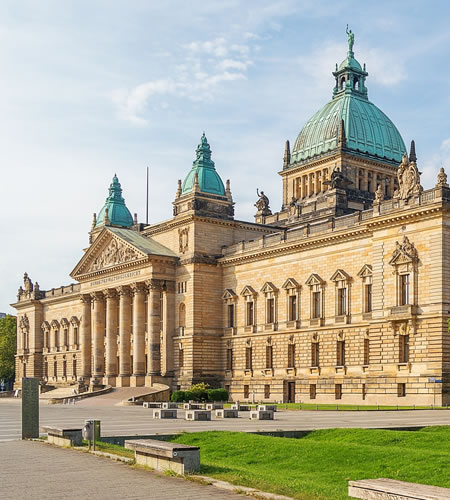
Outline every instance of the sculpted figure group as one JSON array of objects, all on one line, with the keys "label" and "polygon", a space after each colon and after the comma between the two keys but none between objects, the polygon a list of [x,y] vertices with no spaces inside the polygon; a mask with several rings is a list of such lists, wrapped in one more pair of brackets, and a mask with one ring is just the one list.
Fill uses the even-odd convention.
[{"label": "sculpted figure group", "polygon": [[397,172],[398,184],[399,188],[394,193],[394,199],[407,200],[413,196],[419,195],[423,189],[420,183],[420,172],[419,172],[415,161],[409,161],[407,153],[404,153],[402,160]]},{"label": "sculpted figure group", "polygon": [[126,262],[137,259],[139,257],[137,253],[132,249],[117,240],[113,239],[103,252],[95,259],[91,266],[91,271],[95,271],[106,267]]}]

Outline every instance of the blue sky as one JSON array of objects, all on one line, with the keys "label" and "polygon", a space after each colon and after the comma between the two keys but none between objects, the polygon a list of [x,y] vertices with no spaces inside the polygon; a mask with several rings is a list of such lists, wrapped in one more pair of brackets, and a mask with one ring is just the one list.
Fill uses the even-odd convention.
[{"label": "blue sky", "polygon": [[118,173],[129,209],[145,221],[145,167],[150,166],[150,222],[170,218],[178,179],[183,179],[190,169],[202,131],[206,132],[217,168],[224,181],[229,177],[239,219],[253,220],[256,187],[262,188],[270,198],[273,211],[281,205],[281,179],[277,174],[281,167],[285,139],[294,140],[308,118],[330,99],[334,82],[330,71],[346,56],[346,23],[355,33],[355,57],[367,65],[369,98],[395,122],[407,144],[414,137],[424,188],[433,186],[440,165],[450,168],[450,29],[450,5],[444,1],[379,1],[375,2],[259,0],[183,1],[37,1],[3,0],[0,4],[0,148],[1,168],[0,226],[2,237],[0,268],[0,311],[8,312],[25,270],[46,289],[70,283],[69,275],[87,245],[92,213],[101,209],[113,174]]}]

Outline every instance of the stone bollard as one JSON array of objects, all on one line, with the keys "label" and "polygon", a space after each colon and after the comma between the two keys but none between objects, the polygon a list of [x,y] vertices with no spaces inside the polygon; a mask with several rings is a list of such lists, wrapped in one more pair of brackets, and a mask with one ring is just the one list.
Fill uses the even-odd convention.
[{"label": "stone bollard", "polygon": [[259,411],[255,410],[257,411],[251,411],[250,414],[250,419],[253,420],[274,420],[274,412],[272,411]]}]

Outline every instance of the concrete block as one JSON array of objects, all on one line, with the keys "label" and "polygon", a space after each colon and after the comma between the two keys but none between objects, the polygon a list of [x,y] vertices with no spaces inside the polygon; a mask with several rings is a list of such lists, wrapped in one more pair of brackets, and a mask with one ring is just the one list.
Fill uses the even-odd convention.
[{"label": "concrete block", "polygon": [[187,410],[185,415],[185,419],[187,420],[198,421],[210,421],[211,419],[211,411],[207,410]]},{"label": "concrete block", "polygon": [[155,409],[153,413],[153,418],[156,419],[176,419],[177,417],[177,410],[175,409]]},{"label": "concrete block", "polygon": [[277,406],[275,405],[258,405],[257,410],[258,411],[271,411],[276,412],[277,410]]},{"label": "concrete block", "polygon": [[253,410],[251,411],[250,412],[250,417],[248,417],[252,420],[274,420],[274,412],[272,411],[263,411]]},{"label": "concrete block", "polygon": [[161,403],[155,402],[144,402],[143,405],[143,407],[148,409],[155,408],[161,408]]},{"label": "concrete block", "polygon": [[176,409],[178,408],[178,404],[175,402],[163,402],[159,404],[161,404],[161,408],[164,409]]},{"label": "concrete block", "polygon": [[238,410],[232,409],[218,409],[216,410],[215,411],[215,416],[218,418],[238,418]]},{"label": "concrete block", "polygon": [[211,403],[207,403],[206,406],[206,410],[212,410],[223,409],[223,403],[215,402]]}]

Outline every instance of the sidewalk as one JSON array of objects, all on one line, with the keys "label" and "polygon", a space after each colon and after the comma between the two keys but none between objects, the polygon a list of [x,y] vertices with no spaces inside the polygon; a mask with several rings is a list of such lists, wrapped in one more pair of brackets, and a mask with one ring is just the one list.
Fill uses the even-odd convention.
[{"label": "sidewalk", "polygon": [[124,464],[77,451],[56,448],[49,445],[27,441],[0,442],[0,461],[1,465],[0,496],[1,500],[31,500],[62,499],[85,500],[91,498],[97,500],[139,499],[143,498],[156,499],[204,500],[213,498],[217,500],[242,498],[242,496],[220,490],[211,486],[205,486],[178,478],[162,476],[149,471],[133,469]]}]

